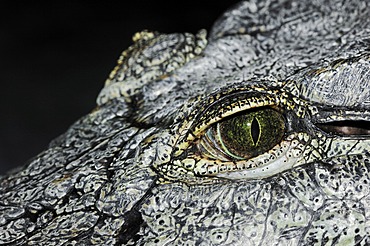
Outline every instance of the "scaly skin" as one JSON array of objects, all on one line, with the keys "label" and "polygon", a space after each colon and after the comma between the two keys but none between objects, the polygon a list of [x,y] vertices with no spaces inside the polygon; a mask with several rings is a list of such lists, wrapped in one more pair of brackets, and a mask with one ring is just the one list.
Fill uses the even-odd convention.
[{"label": "scaly skin", "polygon": [[[52,142],[49,147],[24,167],[0,179],[0,245],[369,245],[370,198],[369,193],[370,173],[370,52],[370,1],[291,1],[275,0],[264,1],[244,1],[225,13],[215,24],[207,38],[204,30],[195,35],[187,34],[166,35],[144,31],[135,35],[133,45],[123,53],[97,100],[98,107],[72,125],[66,133]],[[197,147],[207,130],[222,119],[260,107],[271,107],[278,110],[286,118],[284,137],[276,146],[262,154],[245,160],[230,161],[207,157]]]}]

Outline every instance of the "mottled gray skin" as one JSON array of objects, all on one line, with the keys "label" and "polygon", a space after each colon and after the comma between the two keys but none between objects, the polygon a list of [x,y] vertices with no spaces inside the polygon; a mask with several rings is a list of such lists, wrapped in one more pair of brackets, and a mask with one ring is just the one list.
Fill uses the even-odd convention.
[{"label": "mottled gray skin", "polygon": [[[370,7],[369,1],[286,1],[282,0],[260,1],[243,1],[220,17],[206,39],[204,30],[195,36],[188,34],[174,34],[168,35],[146,32],[135,34],[134,45],[124,52],[97,100],[97,108],[71,126],[67,132],[51,143],[49,148],[36,157],[23,168],[0,179],[0,245],[370,245],[370,219],[370,133],[369,129],[370,115]],[[227,161],[207,159],[201,151],[195,147],[210,126],[228,115],[268,105],[279,109],[286,119],[286,128],[282,142],[265,153],[247,160]],[[330,126],[339,121],[343,122],[334,128]]]}]

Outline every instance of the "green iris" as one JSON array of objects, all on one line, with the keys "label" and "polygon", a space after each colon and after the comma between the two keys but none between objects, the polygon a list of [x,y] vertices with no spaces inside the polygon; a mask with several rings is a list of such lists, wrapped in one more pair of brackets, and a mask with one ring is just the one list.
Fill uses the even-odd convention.
[{"label": "green iris", "polygon": [[217,141],[224,152],[231,157],[237,159],[244,159],[253,157],[261,154],[267,151],[280,142],[284,134],[285,126],[284,116],[275,110],[268,108],[251,111],[242,115],[234,116],[231,118],[218,123],[215,127],[214,132],[217,136]]}]

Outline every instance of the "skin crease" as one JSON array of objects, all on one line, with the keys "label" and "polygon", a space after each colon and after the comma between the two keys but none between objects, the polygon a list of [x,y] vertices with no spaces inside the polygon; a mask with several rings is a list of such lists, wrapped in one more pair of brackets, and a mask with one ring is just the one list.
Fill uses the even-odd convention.
[{"label": "skin crease", "polygon": [[[134,44],[124,51],[116,67],[109,76],[97,99],[97,108],[73,124],[66,133],[54,140],[46,151],[37,156],[24,168],[0,179],[0,244],[7,245],[369,245],[369,199],[370,138],[365,124],[357,124],[363,134],[347,135],[345,130],[358,122],[370,122],[370,106],[369,2],[317,1],[277,1],[245,1],[226,11],[207,34],[203,31],[193,34],[163,34],[144,31],[134,35]],[[264,153],[246,160],[230,160],[210,158],[198,146],[205,133],[222,119],[248,113],[249,109],[275,109],[286,118],[286,127],[281,141]],[[330,131],[320,125],[342,129],[342,134]]]}]

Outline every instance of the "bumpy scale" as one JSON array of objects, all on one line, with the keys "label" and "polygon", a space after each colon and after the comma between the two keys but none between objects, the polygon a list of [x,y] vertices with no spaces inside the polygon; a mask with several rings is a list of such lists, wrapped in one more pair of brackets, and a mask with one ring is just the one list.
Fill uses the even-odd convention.
[{"label": "bumpy scale", "polygon": [[[66,133],[51,142],[50,146],[21,169],[0,178],[0,245],[370,245],[370,176],[370,4],[368,0],[359,1],[319,0],[315,1],[279,0],[264,1],[248,0],[236,5],[219,18],[207,37],[204,29],[197,34],[166,34],[144,31],[134,35],[134,44],[123,53],[97,99],[97,107],[70,127]],[[250,145],[254,148],[250,154],[245,153]],[[231,134],[241,134],[235,142]],[[244,131],[232,128],[242,126]],[[249,138],[249,146],[243,144]]]}]

